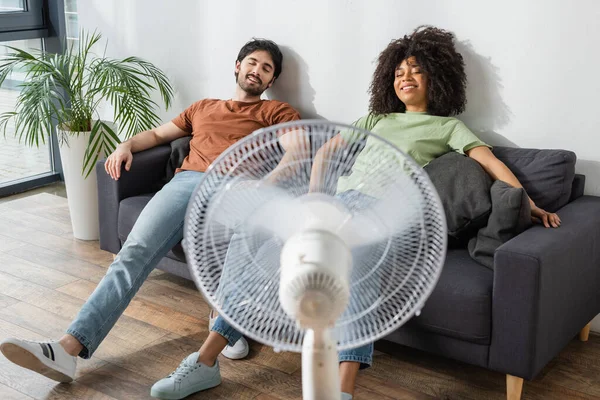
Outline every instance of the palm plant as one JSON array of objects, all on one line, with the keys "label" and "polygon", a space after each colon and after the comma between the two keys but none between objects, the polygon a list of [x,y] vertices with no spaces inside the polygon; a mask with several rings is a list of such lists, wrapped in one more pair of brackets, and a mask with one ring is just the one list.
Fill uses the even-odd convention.
[{"label": "palm plant", "polygon": [[[10,52],[0,60],[0,86],[13,70],[26,71],[25,82],[20,85],[21,91],[14,111],[0,114],[0,128],[5,134],[9,121],[14,120],[15,136],[31,146],[38,146],[50,137],[54,125],[75,135],[91,130],[82,167],[82,173],[87,177],[93,169],[100,155],[111,153],[121,141],[113,127],[100,119],[99,106],[108,101],[114,110],[113,119],[127,140],[138,132],[152,128],[160,122],[156,112],[159,107],[151,98],[151,92],[157,88],[168,110],[173,97],[173,89],[164,73],[148,61],[135,57],[129,57],[118,60],[93,55],[92,48],[101,40],[101,33],[87,34],[82,31],[78,47],[71,46],[64,55],[41,52],[31,53],[9,46]],[[68,144],[68,135],[63,134],[58,137],[62,144]]]}]

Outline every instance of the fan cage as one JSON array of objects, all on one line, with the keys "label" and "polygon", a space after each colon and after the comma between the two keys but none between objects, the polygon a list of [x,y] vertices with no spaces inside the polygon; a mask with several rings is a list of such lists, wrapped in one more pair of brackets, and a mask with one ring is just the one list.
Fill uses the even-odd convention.
[{"label": "fan cage", "polygon": [[[332,333],[340,350],[358,347],[370,343],[398,329],[421,309],[438,281],[445,257],[447,236],[445,215],[438,195],[425,172],[408,156],[387,140],[365,130],[348,125],[320,121],[302,120],[261,129],[239,141],[218,157],[207,170],[190,201],[184,227],[184,247],[191,274],[197,286],[210,305],[236,329],[246,336],[280,350],[301,352],[304,331],[283,310],[279,301],[279,258],[284,242],[272,233],[245,230],[244,220],[256,210],[248,210],[248,203],[261,207],[260,188],[264,181],[277,176],[276,186],[294,199],[305,195],[311,187],[311,172],[316,156],[320,155],[327,172],[319,176],[317,191],[329,196],[353,214],[371,215],[383,227],[387,216],[370,212],[382,198],[395,202],[404,215],[402,228],[380,241],[352,249],[353,263],[350,279],[350,300],[345,312],[337,321]],[[358,154],[363,151],[376,151],[377,157],[366,167],[356,172],[354,165]],[[362,174],[355,191],[338,194],[341,179],[350,179],[355,172]],[[251,188],[243,198],[230,198],[231,188],[244,184]],[[218,221],[223,215],[241,221],[233,226]],[[323,146],[341,135],[346,145]]]}]

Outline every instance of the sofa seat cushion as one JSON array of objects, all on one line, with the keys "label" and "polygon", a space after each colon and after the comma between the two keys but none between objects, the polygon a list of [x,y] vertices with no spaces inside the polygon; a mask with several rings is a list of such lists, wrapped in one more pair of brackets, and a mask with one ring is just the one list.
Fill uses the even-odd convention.
[{"label": "sofa seat cushion", "polygon": [[[119,206],[118,229],[118,235],[122,244],[125,242],[140,214],[143,209],[153,196],[155,194],[144,194],[127,198],[121,201]],[[180,241],[166,256],[177,261],[186,262],[184,253]]]},{"label": "sofa seat cushion", "polygon": [[491,320],[493,271],[479,264],[470,257],[467,249],[453,249],[448,251],[445,264],[438,283],[425,305],[420,315],[411,319],[407,324],[407,326],[479,344],[489,344],[491,333]]}]

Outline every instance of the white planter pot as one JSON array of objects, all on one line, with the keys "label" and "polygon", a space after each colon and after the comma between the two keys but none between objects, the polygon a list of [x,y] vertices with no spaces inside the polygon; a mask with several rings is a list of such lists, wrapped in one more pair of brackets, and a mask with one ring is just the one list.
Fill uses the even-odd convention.
[{"label": "white planter pot", "polygon": [[61,140],[60,149],[60,153],[73,232],[74,237],[81,240],[98,240],[99,233],[97,179],[95,168],[86,179],[82,173],[84,156],[89,138],[91,132],[80,132],[76,134],[73,132],[65,131],[57,127],[57,133],[60,135],[67,135],[68,139],[67,143]]}]

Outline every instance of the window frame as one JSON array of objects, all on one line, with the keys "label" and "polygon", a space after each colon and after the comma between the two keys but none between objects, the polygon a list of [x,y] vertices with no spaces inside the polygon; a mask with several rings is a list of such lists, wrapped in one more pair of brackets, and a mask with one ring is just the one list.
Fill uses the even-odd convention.
[{"label": "window frame", "polygon": [[25,11],[9,12],[0,12],[0,41],[23,40],[37,38],[44,38],[48,36],[48,5],[53,2],[49,0],[24,0]]}]

